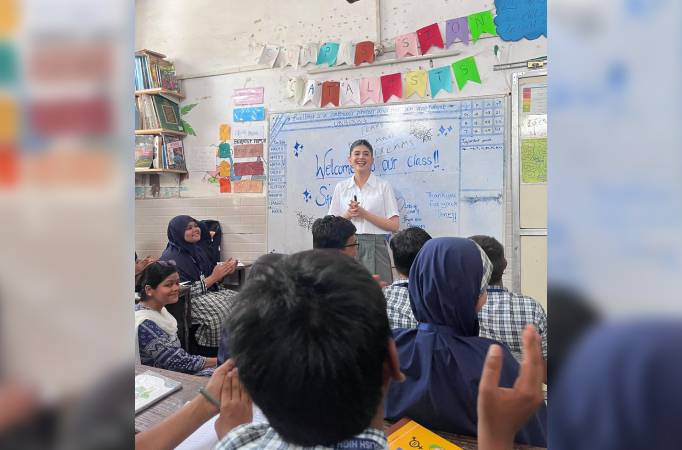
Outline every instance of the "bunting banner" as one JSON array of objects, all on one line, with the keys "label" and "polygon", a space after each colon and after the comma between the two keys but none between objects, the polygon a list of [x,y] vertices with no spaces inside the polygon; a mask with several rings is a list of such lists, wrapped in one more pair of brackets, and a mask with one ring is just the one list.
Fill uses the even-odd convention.
[{"label": "bunting banner", "polygon": [[320,107],[324,107],[331,102],[334,106],[339,106],[340,90],[340,83],[336,81],[326,81],[322,83],[321,103]]},{"label": "bunting banner", "polygon": [[419,56],[418,43],[418,38],[417,33],[413,32],[396,37],[395,40],[396,57],[400,58],[404,57],[408,55],[415,56]]},{"label": "bunting banner", "polygon": [[355,79],[353,80],[345,80],[341,82],[340,87],[341,96],[340,97],[340,101],[341,105],[347,105],[354,102],[357,106],[361,104],[360,99],[360,80]]},{"label": "bunting banner", "polygon": [[308,102],[312,102],[314,106],[319,107],[321,98],[321,93],[320,82],[315,80],[308,80],[306,84],[303,99],[300,106],[305,106]]},{"label": "bunting banner", "polygon": [[270,67],[273,67],[278,56],[280,51],[280,47],[275,45],[266,45],[263,49],[258,61],[258,65],[266,65]]},{"label": "bunting banner", "polygon": [[491,11],[483,11],[468,16],[468,25],[473,42],[477,41],[482,33],[487,33],[495,36],[497,35],[496,28]]},{"label": "bunting banner", "polygon": [[472,81],[481,84],[481,80],[474,57],[472,56],[458,61],[452,64],[453,69],[459,90],[461,90],[468,81]]},{"label": "bunting banner", "polygon": [[316,43],[309,43],[302,46],[300,53],[299,63],[299,67],[302,67],[310,63],[315,63],[318,55],[319,49],[319,45]]},{"label": "bunting banner", "polygon": [[349,41],[341,42],[338,52],[336,61],[336,65],[344,65],[342,64],[353,65],[354,63],[354,45]]},{"label": "bunting banner", "polygon": [[470,44],[469,43],[469,32],[468,17],[459,17],[461,18],[447,20],[446,25],[446,40],[445,47],[448,48],[458,39],[466,45]]},{"label": "bunting banner", "polygon": [[303,78],[299,77],[292,77],[287,82],[287,98],[294,98],[298,104],[302,99],[305,87],[305,82]]},{"label": "bunting banner", "polygon": [[384,103],[388,102],[392,95],[398,98],[402,98],[402,73],[395,73],[393,74],[385,75],[381,76],[381,87],[383,98]]},{"label": "bunting banner", "polygon": [[380,103],[381,98],[380,94],[381,88],[381,80],[378,78],[363,78],[360,82],[360,103],[363,104],[370,100],[371,100],[375,103]]},{"label": "bunting banner", "polygon": [[450,66],[443,66],[445,67],[436,68],[429,70],[429,82],[431,90],[431,95],[434,99],[440,90],[444,90],[447,92],[453,92],[452,83],[452,74]]},{"label": "bunting banner", "polygon": [[339,44],[332,42],[328,42],[320,47],[316,62],[317,65],[327,64],[330,67],[336,64],[337,55],[339,50]]},{"label": "bunting banner", "polygon": [[300,46],[296,45],[292,45],[281,48],[276,64],[278,66],[283,68],[289,66],[296,68],[298,68],[299,59],[300,55]]},{"label": "bunting banner", "polygon": [[356,44],[355,49],[355,55],[354,62],[356,66],[357,66],[365,62],[369,63],[373,63],[375,58],[374,49],[374,43],[370,41],[364,41]]},{"label": "bunting banner", "polygon": [[422,54],[426,54],[431,47],[434,46],[441,48],[444,48],[444,46],[441,33],[437,23],[432,24],[417,30],[418,39],[420,44]]},{"label": "bunting banner", "polygon": [[422,70],[415,70],[406,73],[405,88],[405,93],[404,98],[410,98],[415,92],[419,97],[423,97],[426,95],[427,81],[427,75],[426,71]]}]

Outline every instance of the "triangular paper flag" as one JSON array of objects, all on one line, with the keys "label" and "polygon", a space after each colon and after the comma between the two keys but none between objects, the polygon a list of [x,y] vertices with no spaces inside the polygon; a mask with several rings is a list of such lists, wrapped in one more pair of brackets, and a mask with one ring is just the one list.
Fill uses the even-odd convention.
[{"label": "triangular paper flag", "polygon": [[460,18],[448,20],[446,23],[446,42],[445,47],[447,48],[458,39],[468,46],[469,42],[469,34],[468,17],[460,17]]},{"label": "triangular paper flag", "polygon": [[431,47],[434,46],[441,48],[444,47],[440,30],[437,23],[434,23],[430,25],[417,30],[418,37],[422,54],[426,54]]},{"label": "triangular paper flag", "polygon": [[346,41],[341,43],[338,52],[336,62],[336,66],[344,64],[353,65],[354,63],[354,46],[351,41]]},{"label": "triangular paper flag", "polygon": [[314,106],[319,107],[320,103],[321,95],[320,82],[315,80],[309,80],[306,84],[303,99],[301,105],[302,106],[306,105],[308,102],[312,102]]},{"label": "triangular paper flag", "polygon": [[375,56],[374,51],[374,43],[370,41],[364,41],[356,44],[355,49],[355,55],[354,62],[356,66],[362,63],[366,62],[372,64],[374,61]]},{"label": "triangular paper flag", "polygon": [[340,101],[341,105],[345,105],[353,103],[360,105],[360,80],[357,79],[353,80],[346,80],[341,82],[340,87]]},{"label": "triangular paper flag", "polygon": [[383,98],[384,103],[388,102],[392,95],[398,98],[402,98],[402,73],[395,73],[393,74],[385,75],[381,76],[381,86]]},{"label": "triangular paper flag", "polygon": [[477,67],[476,62],[473,56],[458,61],[452,64],[453,69],[458,86],[458,89],[461,90],[467,81],[473,81],[480,84],[481,82],[480,76]]},{"label": "triangular paper flag", "polygon": [[488,33],[494,36],[497,36],[496,28],[491,11],[483,11],[468,16],[468,25],[473,42],[477,41],[482,33]]},{"label": "triangular paper flag", "polygon": [[299,62],[299,66],[302,67],[310,63],[315,63],[317,58],[319,48],[319,44],[315,43],[307,43],[301,48]]},{"label": "triangular paper flag", "polygon": [[429,70],[429,82],[431,90],[431,95],[434,99],[438,92],[442,89],[448,92],[452,92],[452,75],[450,66],[445,66],[443,67],[437,68]]},{"label": "triangular paper flag", "polygon": [[339,43],[329,42],[321,46],[319,50],[316,62],[317,65],[325,64],[325,63],[329,66],[333,66],[336,62],[338,52],[339,48]]},{"label": "triangular paper flag", "polygon": [[396,57],[401,58],[407,55],[415,56],[419,55],[418,44],[418,38],[417,33],[413,32],[396,37],[395,39]]},{"label": "triangular paper flag", "polygon": [[273,68],[275,62],[277,59],[280,49],[280,47],[275,45],[266,45],[263,50],[257,63],[261,65],[266,65]]},{"label": "triangular paper flag", "polygon": [[277,61],[275,65],[281,67],[291,66],[297,69],[298,65],[300,52],[300,46],[295,45],[291,45],[286,47],[281,48],[279,54]]},{"label": "triangular paper flag", "polygon": [[360,98],[361,104],[365,104],[368,100],[372,100],[375,103],[379,103],[381,98],[380,94],[381,90],[381,80],[378,78],[363,78],[360,82]]},{"label": "triangular paper flag", "polygon": [[303,94],[305,86],[305,83],[302,77],[292,77],[287,82],[287,98],[294,98],[297,103],[302,99]]},{"label": "triangular paper flag", "polygon": [[325,81],[322,85],[321,103],[321,107],[325,107],[327,104],[331,103],[335,106],[339,106],[340,88],[340,83],[335,81]]},{"label": "triangular paper flag", "polygon": [[422,70],[415,70],[406,73],[405,92],[404,98],[410,98],[415,92],[420,97],[424,97],[426,93],[427,81],[427,75],[426,71]]},{"label": "triangular paper flag", "polygon": [[219,127],[219,137],[221,142],[227,141],[227,140],[231,139],[231,129],[229,124],[221,124]]}]

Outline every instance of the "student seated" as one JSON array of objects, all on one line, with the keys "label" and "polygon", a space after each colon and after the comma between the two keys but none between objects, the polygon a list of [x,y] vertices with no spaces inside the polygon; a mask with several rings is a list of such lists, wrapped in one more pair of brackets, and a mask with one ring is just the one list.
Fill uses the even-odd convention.
[{"label": "student seated", "polygon": [[356,235],[356,226],[349,220],[339,216],[328,215],[315,220],[312,227],[313,241],[313,248],[318,249],[338,249],[343,253],[353,258],[357,258],[358,254],[358,239]]},{"label": "student seated", "polygon": [[[477,313],[486,301],[486,287],[493,267],[482,249],[471,240],[462,238],[436,238],[428,241],[418,254],[410,271],[408,287],[412,309],[418,324],[416,329],[398,329],[393,332],[399,356],[401,370],[406,376],[406,382],[390,385],[386,402],[386,418],[392,420],[408,417],[429,428],[458,434],[475,435],[477,428],[477,390],[486,354],[494,341],[480,337]],[[546,447],[546,410],[544,406],[525,425],[516,436],[516,442]],[[503,387],[511,387],[518,376],[519,365],[507,348],[503,348],[504,367],[501,372],[500,382]]]},{"label": "student seated", "polygon": [[192,304],[191,315],[192,325],[198,325],[195,335],[198,344],[206,348],[202,350],[207,354],[215,356],[219,345],[221,327],[233,308],[235,292],[221,286],[220,281],[227,275],[235,272],[237,261],[232,259],[217,265],[206,252],[206,246],[201,243],[202,235],[201,228],[198,221],[189,216],[183,215],[174,218],[169,222],[167,234],[169,242],[160,259],[166,261],[172,260],[176,263],[181,282],[191,282],[190,291]]},{"label": "student seated", "polygon": [[542,346],[543,360],[547,360],[547,316],[542,306],[534,298],[513,293],[504,288],[502,282],[502,277],[507,265],[502,244],[491,236],[476,235],[469,238],[475,242],[483,249],[493,265],[493,269],[487,292],[487,302],[478,314],[480,330],[480,335],[503,343],[507,345],[516,359],[520,362],[521,354],[521,338],[523,330],[528,323],[534,325],[542,340]]},{"label": "student seated", "polygon": [[395,234],[389,243],[398,277],[392,284],[384,288],[383,292],[387,302],[387,312],[391,329],[402,328],[415,328],[417,324],[410,303],[408,289],[409,272],[416,255],[422,247],[431,237],[426,231],[417,227],[410,227]]},{"label": "student seated", "polygon": [[200,375],[210,375],[216,364],[216,358],[208,358],[196,355],[191,355],[181,348],[180,341],[177,335],[177,320],[166,310],[165,305],[176,303],[179,298],[179,277],[176,267],[169,261],[157,261],[147,266],[143,272],[138,293],[141,299],[135,306],[136,345],[139,351],[140,362],[145,365],[176,371]]}]

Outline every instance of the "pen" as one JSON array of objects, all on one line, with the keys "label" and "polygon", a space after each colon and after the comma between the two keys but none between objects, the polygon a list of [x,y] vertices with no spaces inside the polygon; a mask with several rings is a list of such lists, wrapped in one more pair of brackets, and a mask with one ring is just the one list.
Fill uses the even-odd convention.
[{"label": "pen", "polygon": [[358,196],[354,195],[354,201],[357,202],[357,197]]},{"label": "pen", "polygon": [[205,388],[201,387],[198,391],[203,397],[217,408],[220,410],[220,402],[216,400],[213,396],[206,391]]}]

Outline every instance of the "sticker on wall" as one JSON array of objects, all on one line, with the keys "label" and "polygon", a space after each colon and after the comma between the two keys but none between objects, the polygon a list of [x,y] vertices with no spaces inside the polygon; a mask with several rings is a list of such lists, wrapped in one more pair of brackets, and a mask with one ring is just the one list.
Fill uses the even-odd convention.
[{"label": "sticker on wall", "polygon": [[264,180],[241,180],[239,181],[234,181],[234,193],[262,193]]},{"label": "sticker on wall", "polygon": [[265,107],[246,107],[244,108],[235,108],[233,111],[233,120],[236,122],[262,121],[265,120]]},{"label": "sticker on wall", "polygon": [[265,128],[262,124],[254,122],[243,122],[245,123],[236,124],[233,129],[232,136],[235,141],[234,143],[237,144],[236,140],[237,141],[248,139],[265,139]]},{"label": "sticker on wall", "polygon": [[263,161],[257,161],[253,162],[235,162],[233,168],[235,176],[260,175],[264,175],[264,170]]},{"label": "sticker on wall", "polygon": [[255,88],[249,88],[235,89],[233,96],[233,101],[235,105],[247,105],[260,104],[264,103],[264,87],[257,87]]},{"label": "sticker on wall", "polygon": [[234,158],[260,157],[264,156],[263,155],[263,143],[259,144],[243,144],[234,146]]}]

